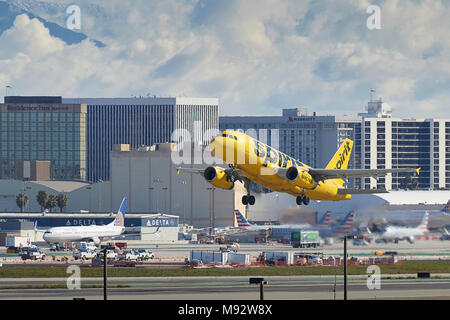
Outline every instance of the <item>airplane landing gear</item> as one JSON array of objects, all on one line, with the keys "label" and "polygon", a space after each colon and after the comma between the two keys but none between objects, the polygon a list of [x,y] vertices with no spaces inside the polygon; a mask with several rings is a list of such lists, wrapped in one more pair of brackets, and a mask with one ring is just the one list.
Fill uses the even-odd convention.
[{"label": "airplane landing gear", "polygon": [[245,205],[254,205],[255,203],[255,197],[252,195],[250,195],[251,187],[251,183],[249,180],[245,180],[244,185],[247,191],[247,195],[244,195],[242,198],[242,204]]},{"label": "airplane landing gear", "polygon": [[244,195],[242,198],[242,204],[246,205],[248,204],[250,205],[254,205],[255,203],[255,197],[252,195]]},{"label": "airplane landing gear", "polygon": [[301,204],[308,205],[310,202],[310,198],[304,195],[300,196],[298,196],[296,197],[296,201],[297,205],[303,205]]}]

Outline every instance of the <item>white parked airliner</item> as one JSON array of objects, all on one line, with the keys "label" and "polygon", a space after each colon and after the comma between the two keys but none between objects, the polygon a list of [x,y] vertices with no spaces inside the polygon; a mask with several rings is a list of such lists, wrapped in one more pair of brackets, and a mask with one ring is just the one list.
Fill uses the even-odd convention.
[{"label": "white parked airliner", "polygon": [[386,227],[379,235],[379,241],[387,242],[392,241],[397,242],[401,240],[406,240],[412,244],[416,236],[421,236],[425,234],[428,230],[429,213],[430,212],[426,211],[420,224],[415,228],[402,227],[390,226]]},{"label": "white parked airliner", "polygon": [[89,241],[94,242],[94,244],[98,246],[103,240],[110,239],[121,235],[125,229],[124,223],[127,204],[127,199],[125,196],[113,222],[107,225],[103,225],[99,226],[95,225],[85,226],[75,226],[53,227],[44,232],[43,238],[48,244],[70,241]]}]

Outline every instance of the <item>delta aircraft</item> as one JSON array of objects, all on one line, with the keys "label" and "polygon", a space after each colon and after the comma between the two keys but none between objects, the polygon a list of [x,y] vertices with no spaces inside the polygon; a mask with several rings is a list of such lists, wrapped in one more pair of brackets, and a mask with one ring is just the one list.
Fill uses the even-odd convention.
[{"label": "delta aircraft", "polygon": [[43,238],[48,244],[70,241],[88,241],[93,243],[98,246],[103,240],[110,239],[120,236],[124,232],[125,228],[124,222],[127,205],[127,199],[125,196],[113,222],[107,225],[103,225],[99,226],[95,225],[83,226],[75,226],[53,227],[44,232]]},{"label": "delta aircraft", "polygon": [[255,205],[255,197],[250,192],[252,182],[259,184],[273,191],[288,193],[295,197],[298,205],[308,205],[311,200],[333,201],[350,200],[351,194],[372,193],[384,193],[386,190],[371,190],[347,189],[343,187],[344,179],[354,177],[373,177],[384,176],[389,173],[419,172],[420,168],[364,169],[347,169],[353,146],[353,141],[349,139],[345,140],[328,164],[324,169],[313,168],[259,141],[239,131],[226,130],[219,136],[212,139],[209,145],[214,156],[223,160],[228,167],[210,166],[205,169],[197,168],[187,168],[177,167],[177,173],[184,171],[202,174],[207,182],[218,188],[227,189],[233,189],[235,181],[243,182],[248,193],[242,197],[242,204],[247,205]]}]

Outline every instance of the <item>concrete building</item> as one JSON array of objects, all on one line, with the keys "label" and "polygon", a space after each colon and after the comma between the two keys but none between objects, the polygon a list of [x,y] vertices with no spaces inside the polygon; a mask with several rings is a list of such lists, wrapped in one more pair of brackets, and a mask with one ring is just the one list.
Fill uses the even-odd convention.
[{"label": "concrete building", "polygon": [[[133,212],[157,212],[179,216],[181,223],[185,223],[200,227],[215,227],[234,226],[233,210],[238,209],[245,213],[245,208],[241,202],[241,198],[246,192],[244,186],[238,181],[233,190],[224,190],[215,188],[205,181],[204,177],[200,174],[181,172],[177,174],[176,166],[172,162],[171,156],[175,149],[175,144],[158,144],[152,147],[143,147],[129,151],[115,150],[111,152],[111,176],[110,181],[111,207],[118,205],[122,196],[127,196],[129,209]],[[205,167],[205,165],[194,165],[198,167]]]},{"label": "concrete building", "polygon": [[[392,117],[392,108],[380,99],[368,102],[367,113],[361,113],[361,164],[365,169],[378,168],[421,168],[417,187],[421,189],[450,189],[450,119],[441,119],[435,118],[419,119],[413,118],[407,119]],[[384,188],[388,190],[401,188],[402,180],[405,179],[406,174],[390,174],[383,178],[364,178],[361,182],[361,188]]]},{"label": "concrete building", "polygon": [[62,103],[61,97],[23,97],[7,96],[4,103],[0,105],[0,148],[1,152],[0,179],[15,179],[18,164],[27,161],[50,161],[51,178],[58,180],[86,180],[86,145],[85,134],[87,105],[72,103]]},{"label": "concrete building", "polygon": [[[121,145],[111,153],[111,180],[92,184],[80,182],[58,181],[38,181],[0,180],[0,212],[17,212],[16,197],[21,192],[25,193],[29,199],[29,205],[23,212],[41,212],[40,206],[36,200],[37,194],[41,190],[54,195],[62,193],[68,197],[68,204],[63,212],[90,214],[94,212],[116,212],[124,196],[128,197],[128,212],[144,214],[160,213],[179,217],[181,222],[193,225],[197,227],[225,227],[234,225],[234,209],[238,209],[245,213],[245,208],[241,202],[242,196],[247,192],[241,183],[236,183],[234,190],[227,190],[217,189],[205,181],[201,174],[181,172],[178,176],[176,167],[172,162],[171,156],[176,144],[158,144],[152,147],[142,147],[138,149],[130,149],[128,145]],[[54,208],[52,212],[59,212],[59,208]],[[201,168],[206,165],[196,165]]]},{"label": "concrete building", "polygon": [[175,129],[183,129],[190,133],[192,141],[201,141],[203,145],[207,143],[204,133],[211,129],[218,129],[218,98],[197,98],[175,97],[166,98],[152,97],[139,98],[62,98],[63,103],[74,103],[87,105],[87,126],[86,130],[87,158],[87,180],[92,182],[109,180],[110,175],[109,158],[114,144],[129,144],[133,149],[143,145],[151,145],[158,143],[176,142],[172,136]]}]

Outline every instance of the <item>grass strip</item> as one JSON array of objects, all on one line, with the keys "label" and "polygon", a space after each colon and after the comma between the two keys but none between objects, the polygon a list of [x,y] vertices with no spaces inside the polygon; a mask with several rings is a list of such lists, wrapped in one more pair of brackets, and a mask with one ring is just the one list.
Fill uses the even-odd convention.
[{"label": "grass strip", "polygon": [[[192,269],[190,268],[167,268],[163,267],[159,268],[108,268],[108,277],[179,277],[212,276],[285,276],[308,275],[326,275],[343,274],[343,266],[336,267],[336,271],[333,266],[273,266],[271,267],[242,267],[229,269],[219,268]],[[0,270],[0,278],[65,278],[72,274],[67,272],[67,265],[63,266],[27,265],[28,266],[4,265]],[[442,261],[408,261],[397,265],[379,265],[382,274],[412,274],[420,272],[441,273],[450,273],[450,262]],[[81,277],[103,277],[103,269],[100,267],[81,267]],[[348,265],[348,275],[360,275],[367,274],[367,266]]]}]

